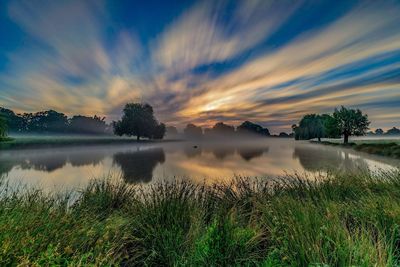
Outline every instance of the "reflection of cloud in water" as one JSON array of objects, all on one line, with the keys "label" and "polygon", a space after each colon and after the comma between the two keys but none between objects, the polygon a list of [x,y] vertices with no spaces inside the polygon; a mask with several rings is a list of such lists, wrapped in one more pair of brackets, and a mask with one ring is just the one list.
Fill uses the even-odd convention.
[{"label": "reflection of cloud in water", "polygon": [[113,157],[113,162],[121,168],[122,174],[125,181],[131,183],[146,182],[146,183],[151,181],[153,177],[153,171],[157,164],[165,162],[165,156],[164,152],[162,148],[153,148],[149,149],[139,150],[133,151],[116,153]]}]

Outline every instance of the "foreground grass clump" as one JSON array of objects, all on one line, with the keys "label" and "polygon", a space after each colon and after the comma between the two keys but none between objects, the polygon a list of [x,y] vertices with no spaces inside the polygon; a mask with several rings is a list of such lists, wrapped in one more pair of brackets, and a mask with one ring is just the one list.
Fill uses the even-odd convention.
[{"label": "foreground grass clump", "polygon": [[400,171],[373,175],[368,173],[350,174],[330,174],[325,177],[312,177],[308,180],[299,176],[287,177],[279,181],[246,179],[237,179],[230,184],[203,186],[181,181],[160,183],[145,187],[116,184],[104,179],[91,183],[72,204],[68,196],[49,196],[40,191],[10,193],[3,190],[0,202],[0,266],[26,265],[31,266],[51,265],[80,266],[92,265],[153,266],[364,266],[398,266],[400,249],[399,237],[400,213]]}]

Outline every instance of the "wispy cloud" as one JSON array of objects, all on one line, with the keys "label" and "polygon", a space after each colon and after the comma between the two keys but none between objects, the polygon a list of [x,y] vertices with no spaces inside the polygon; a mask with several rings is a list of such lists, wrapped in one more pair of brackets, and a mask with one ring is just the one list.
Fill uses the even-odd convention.
[{"label": "wispy cloud", "polygon": [[393,124],[398,118],[398,111],[390,104],[393,99],[400,99],[400,66],[397,62],[400,57],[400,4],[391,1],[375,2],[362,2],[328,23],[302,31],[288,42],[275,46],[271,38],[280,34],[294,17],[301,23],[310,23],[300,20],[303,4],[310,5],[308,1],[254,1],[233,2],[227,1],[200,1],[166,25],[161,25],[159,34],[145,43],[137,36],[134,28],[124,28],[114,22],[105,1],[10,1],[8,13],[10,17],[29,36],[25,45],[8,54],[9,67],[0,74],[0,104],[22,111],[31,111],[53,108],[71,114],[78,113],[107,115],[112,118],[118,115],[122,105],[128,101],[148,101],[154,105],[159,117],[165,122],[180,126],[188,122],[195,122],[206,127],[220,119],[236,124],[245,119],[250,119],[271,127],[276,131],[286,130],[304,114],[310,112],[327,112],[339,105],[362,107],[376,123],[372,127]]}]

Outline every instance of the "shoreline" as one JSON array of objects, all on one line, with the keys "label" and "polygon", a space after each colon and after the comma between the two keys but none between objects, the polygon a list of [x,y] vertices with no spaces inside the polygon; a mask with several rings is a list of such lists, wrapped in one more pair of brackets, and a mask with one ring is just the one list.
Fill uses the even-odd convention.
[{"label": "shoreline", "polygon": [[351,142],[347,144],[340,143],[329,141],[320,141],[322,142],[314,141],[310,141],[310,143],[317,144],[334,146],[338,146],[346,148],[351,148],[357,151],[380,156],[389,157],[396,159],[400,159],[400,142],[393,140],[375,140],[361,141],[356,142]]},{"label": "shoreline", "polygon": [[31,149],[52,148],[74,146],[86,146],[105,145],[128,144],[141,144],[158,143],[175,142],[179,142],[183,140],[166,139],[162,140],[136,140],[136,138],[118,137],[111,136],[111,137],[103,136],[105,137],[93,136],[45,136],[43,137],[11,137],[8,141],[0,142],[0,150],[16,150]]}]

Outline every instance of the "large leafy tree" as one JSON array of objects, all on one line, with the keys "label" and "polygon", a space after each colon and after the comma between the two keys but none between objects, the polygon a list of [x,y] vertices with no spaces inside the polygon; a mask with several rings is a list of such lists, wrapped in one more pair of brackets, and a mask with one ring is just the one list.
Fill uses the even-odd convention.
[{"label": "large leafy tree", "polygon": [[324,129],[324,137],[333,138],[340,138],[341,134],[341,132],[339,128],[335,118],[332,116],[328,114],[322,114],[321,117],[323,121]]},{"label": "large leafy tree", "polygon": [[141,137],[151,138],[155,138],[159,139],[163,137],[165,133],[165,125],[159,125],[154,115],[153,107],[146,103],[127,103],[123,111],[122,119],[113,123],[114,129],[114,133],[120,136],[124,135],[131,136],[136,136],[139,141]]},{"label": "large leafy tree", "polygon": [[299,126],[295,125],[292,125],[292,129],[293,129],[296,140],[306,140],[316,138],[320,141],[322,137],[326,137],[335,138],[340,137],[341,133],[337,123],[334,117],[328,114],[321,114],[323,115],[315,114],[308,114],[303,117],[299,123]]},{"label": "large leafy tree", "polygon": [[333,116],[335,123],[334,127],[343,135],[344,139],[344,143],[347,144],[350,136],[359,136],[364,135],[369,128],[370,121],[368,120],[368,116],[363,114],[359,109],[348,109],[342,106],[340,109],[335,109]]},{"label": "large leafy tree", "polygon": [[306,114],[301,120],[298,127],[292,126],[295,132],[295,137],[296,139],[305,140],[316,138],[319,140],[323,137],[324,137],[324,120],[322,116],[321,115],[313,114]]}]

